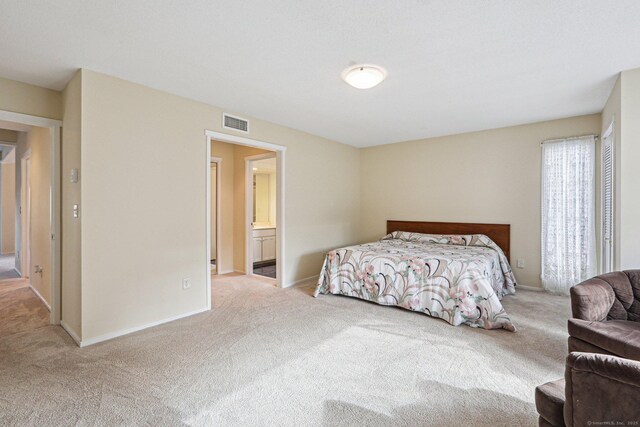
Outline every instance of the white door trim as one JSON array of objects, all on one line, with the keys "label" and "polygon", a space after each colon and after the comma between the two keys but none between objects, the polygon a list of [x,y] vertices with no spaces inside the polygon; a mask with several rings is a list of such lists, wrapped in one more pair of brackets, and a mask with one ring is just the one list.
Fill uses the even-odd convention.
[{"label": "white door trim", "polygon": [[[276,256],[277,264],[276,268],[277,272],[277,286],[281,287],[285,287],[285,247],[284,243],[286,226],[285,213],[285,155],[287,147],[262,141],[252,139],[208,130],[205,130],[206,141],[207,169],[207,193],[210,198],[210,174],[209,159],[211,156],[211,140],[265,149],[276,152],[276,174],[277,178],[276,201],[276,221],[277,225],[276,232]],[[207,256],[210,263],[210,230],[207,228]],[[211,288],[210,274],[207,274],[208,280],[207,292],[209,305],[211,300],[210,294]],[[207,205],[206,222],[210,223],[210,199],[207,199]]]},{"label": "white door trim", "polygon": [[[245,243],[245,274],[249,275],[253,275],[253,237],[252,233],[253,229],[252,225],[253,219],[253,161],[274,158],[276,157],[276,153],[266,153],[245,157]],[[277,216],[279,207],[276,205],[276,218]],[[276,269],[279,262],[276,255]],[[276,171],[276,184],[279,178]],[[277,220],[276,234],[279,225]],[[277,245],[277,236],[276,243]],[[277,190],[276,195],[277,198]]]},{"label": "white door trim", "polygon": [[31,167],[31,148],[24,152],[20,158],[20,203],[19,207],[20,221],[20,269],[22,278],[30,278],[32,273],[30,268],[31,260]]},{"label": "white door trim", "polygon": [[51,268],[50,274],[51,292],[50,290],[51,300],[50,324],[60,324],[61,316],[61,236],[58,232],[61,228],[60,207],[61,193],[60,188],[61,184],[60,177],[60,146],[62,121],[53,119],[19,113],[4,110],[0,110],[0,120],[7,121],[33,126],[49,128],[50,132],[50,215],[51,235],[50,246]]},{"label": "white door trim", "polygon": [[238,136],[209,130],[205,130],[205,134],[211,139],[229,143],[237,144],[241,145],[273,151],[286,151],[287,147],[271,143]]},{"label": "white door trim", "polygon": [[[220,256],[219,258],[221,241],[220,237],[221,223],[221,205],[220,207],[221,197],[220,195],[221,191],[221,178],[222,158],[218,157],[210,156],[210,165],[215,162],[216,166],[216,255],[216,275],[220,273]],[[209,213],[209,219],[210,217],[210,211]],[[211,178],[209,175],[209,180]],[[210,188],[209,193],[210,195]],[[210,257],[209,260],[210,263]]]}]

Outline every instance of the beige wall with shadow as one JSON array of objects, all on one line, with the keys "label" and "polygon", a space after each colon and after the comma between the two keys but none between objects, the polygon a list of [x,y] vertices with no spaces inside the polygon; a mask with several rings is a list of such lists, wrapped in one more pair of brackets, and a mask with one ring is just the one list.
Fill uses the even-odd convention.
[{"label": "beige wall with shadow", "polygon": [[[541,142],[550,139],[600,133],[601,122],[600,113],[565,119],[372,147],[361,150],[361,241],[379,240],[385,233],[387,219],[426,221],[501,223],[511,224],[511,260],[514,267],[516,259],[524,259],[525,268],[513,268],[520,285],[540,287],[541,261]],[[596,176],[596,193],[599,198],[599,177]]]}]

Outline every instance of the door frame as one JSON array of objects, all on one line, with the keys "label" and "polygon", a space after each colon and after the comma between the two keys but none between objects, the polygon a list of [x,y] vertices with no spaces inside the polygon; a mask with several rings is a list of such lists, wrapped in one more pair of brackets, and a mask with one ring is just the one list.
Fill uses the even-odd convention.
[{"label": "door frame", "polygon": [[0,120],[32,126],[48,128],[50,132],[50,187],[49,191],[50,203],[50,210],[49,214],[51,227],[50,246],[51,269],[50,274],[50,299],[50,324],[60,324],[61,318],[61,236],[60,232],[61,228],[61,156],[61,130],[63,121],[3,110],[0,110]]},{"label": "door frame", "polygon": [[30,183],[31,167],[31,148],[20,157],[20,203],[19,207],[20,217],[20,274],[22,278],[31,278],[31,273],[30,269],[31,259],[31,187]]},{"label": "door frame", "polygon": [[[206,240],[206,255],[209,265],[210,261],[210,173],[211,140],[263,149],[276,152],[276,173],[279,178],[277,182],[276,206],[277,211],[276,220],[277,224],[276,235],[276,243],[277,277],[276,282],[278,287],[285,288],[285,283],[284,279],[286,270],[285,247],[284,243],[286,226],[285,209],[285,155],[287,147],[271,143],[215,131],[205,130],[206,152],[206,185],[207,199],[205,221],[207,225]],[[211,308],[211,276],[207,265],[207,303],[209,308]]]},{"label": "door frame", "polygon": [[[253,172],[252,167],[254,161],[275,158],[277,163],[277,153],[265,153],[263,154],[253,155],[245,157],[245,228],[245,274],[253,276],[253,238],[252,234],[253,212]],[[278,213],[279,207],[276,201],[276,234],[277,234],[279,224],[278,219]],[[276,165],[276,198],[277,200],[279,188],[277,188],[279,179]],[[276,271],[279,261],[276,250]],[[276,272],[276,281],[279,274]],[[278,242],[276,237],[276,246]]]},{"label": "door frame", "polygon": [[[218,157],[210,156],[209,172],[211,168],[211,164],[216,163],[216,225],[215,223],[216,231],[215,238],[216,236],[216,275],[218,275],[220,271],[220,261],[219,257],[221,238],[220,240],[221,220],[221,210],[220,203],[221,199],[220,195],[221,189],[221,176],[222,158]],[[209,198],[208,202],[210,207],[211,202],[210,195],[211,188],[209,188]],[[211,259],[209,253],[209,266]],[[210,210],[208,214],[209,218],[210,223]],[[207,234],[210,236],[210,229]],[[210,183],[211,176],[209,176],[209,181]],[[211,243],[209,242],[209,248]]]}]

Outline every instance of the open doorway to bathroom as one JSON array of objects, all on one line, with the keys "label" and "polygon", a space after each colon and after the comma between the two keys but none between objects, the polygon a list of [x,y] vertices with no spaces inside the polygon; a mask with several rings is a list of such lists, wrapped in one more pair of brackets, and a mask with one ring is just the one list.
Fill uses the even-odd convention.
[{"label": "open doorway to bathroom", "polygon": [[247,251],[247,269],[257,275],[277,279],[277,261],[276,257],[277,209],[276,199],[277,193],[277,182],[276,159],[275,153],[267,153],[259,155],[246,157],[246,165],[247,200],[246,204],[247,228],[247,233],[251,237],[248,243],[250,250]]},{"label": "open doorway to bathroom", "polygon": [[[261,141],[213,131],[205,131],[207,146],[207,198],[212,197],[207,202],[207,268],[211,272],[209,276],[214,283],[226,283],[231,276],[247,276],[258,281],[282,287],[285,268],[284,242],[284,176],[286,147]],[[254,168],[256,168],[256,190],[268,197],[263,201],[253,190]],[[214,167],[210,162],[213,158],[219,159]],[[215,269],[212,268],[211,260],[215,260]],[[212,185],[217,186],[217,192],[213,192]],[[265,164],[256,162],[268,159]],[[212,295],[209,286],[208,299]],[[254,206],[254,196],[258,204]],[[215,194],[217,205],[213,200]]]}]

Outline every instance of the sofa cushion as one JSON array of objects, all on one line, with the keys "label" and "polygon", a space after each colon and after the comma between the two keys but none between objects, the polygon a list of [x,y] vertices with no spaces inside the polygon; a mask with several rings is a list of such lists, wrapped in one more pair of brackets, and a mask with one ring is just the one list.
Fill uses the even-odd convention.
[{"label": "sofa cushion", "polygon": [[612,355],[611,353],[592,344],[577,338],[569,336],[568,341],[568,353],[575,352],[582,352],[602,354],[608,355]]},{"label": "sofa cushion", "polygon": [[603,281],[609,284],[615,294],[615,298],[607,317],[607,320],[627,320],[628,316],[627,311],[634,301],[634,296],[629,276],[626,272],[618,271],[600,275],[594,278],[594,279]]},{"label": "sofa cushion", "polygon": [[[560,427],[564,426],[563,411],[565,396],[565,379],[558,379],[536,387],[535,394],[535,400],[536,408],[540,417],[547,421],[549,425]],[[539,425],[545,425],[540,420]]]},{"label": "sofa cushion", "polygon": [[640,323],[621,320],[612,320],[600,322],[593,322],[577,319],[569,319],[568,324],[568,329],[569,335],[598,347],[612,354],[625,358],[640,361]]},{"label": "sofa cushion", "polygon": [[562,427],[560,426],[555,426],[549,422],[541,416],[539,416],[538,419],[538,427]]},{"label": "sofa cushion", "polygon": [[566,399],[564,407],[564,419],[567,426],[608,425],[636,425],[640,419],[640,362],[619,357],[588,353],[573,352],[567,357],[565,375],[566,384],[565,389]]},{"label": "sofa cushion", "polygon": [[629,278],[631,286],[631,288],[634,298],[631,303],[627,308],[627,319],[633,321],[640,322],[640,270],[626,270],[625,273]]},{"label": "sofa cushion", "polygon": [[[609,283],[597,277],[594,277],[579,284],[570,289],[571,299],[572,314],[574,318],[591,321],[601,321],[605,320],[610,316],[610,312],[616,300],[616,296],[614,291]],[[624,311],[624,318],[626,318],[626,311]]]},{"label": "sofa cushion", "polygon": [[627,320],[640,322],[640,270],[627,270],[603,274],[587,280],[571,288],[571,300],[573,317],[590,321],[613,320]]}]

